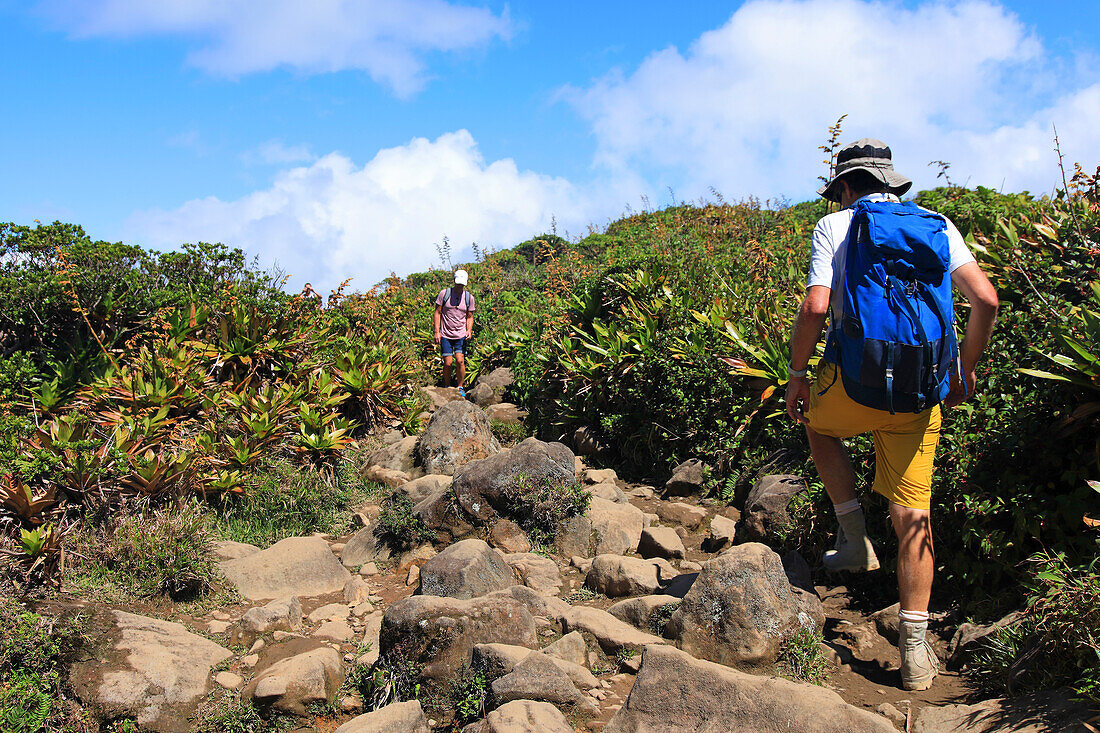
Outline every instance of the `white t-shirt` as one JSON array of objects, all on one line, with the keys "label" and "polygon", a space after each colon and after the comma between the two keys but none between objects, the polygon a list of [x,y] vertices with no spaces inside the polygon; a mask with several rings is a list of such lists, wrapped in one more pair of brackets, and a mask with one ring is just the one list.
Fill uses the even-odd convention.
[{"label": "white t-shirt", "polygon": [[[806,287],[823,286],[831,288],[831,304],[833,312],[833,321],[839,321],[843,312],[843,295],[842,288],[848,232],[854,213],[854,205],[823,217],[817,224],[812,235],[810,261]],[[943,217],[949,244],[949,273],[953,273],[957,268],[975,260],[957,228],[947,217]],[[874,202],[883,201],[899,202],[897,195],[884,193],[874,193],[861,198]],[[832,330],[832,321],[828,327]]]}]

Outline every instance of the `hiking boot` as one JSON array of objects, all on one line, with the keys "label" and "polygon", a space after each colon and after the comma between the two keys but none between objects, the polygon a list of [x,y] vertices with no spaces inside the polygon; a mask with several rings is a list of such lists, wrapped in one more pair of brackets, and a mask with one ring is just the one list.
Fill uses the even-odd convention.
[{"label": "hiking boot", "polygon": [[869,538],[867,537],[862,509],[843,515],[837,518],[840,524],[834,549],[824,552],[823,565],[831,572],[847,571],[854,572],[864,572],[878,570],[880,565]]},{"label": "hiking boot", "polygon": [[908,691],[921,691],[930,688],[937,673],[938,659],[930,644],[926,640],[927,622],[913,622],[899,621],[899,647],[901,658],[901,674],[903,688]]}]

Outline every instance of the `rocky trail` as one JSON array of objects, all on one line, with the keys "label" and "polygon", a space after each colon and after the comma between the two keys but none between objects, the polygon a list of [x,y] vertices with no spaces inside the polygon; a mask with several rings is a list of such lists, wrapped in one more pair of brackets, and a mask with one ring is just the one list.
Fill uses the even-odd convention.
[{"label": "rocky trail", "polygon": [[[95,649],[70,670],[80,700],[110,718],[132,718],[143,730],[192,731],[198,707],[212,696],[241,696],[262,711],[301,716],[303,730],[348,733],[462,730],[466,733],[681,731],[1081,731],[1084,712],[1059,698],[979,701],[963,677],[945,670],[928,692],[902,691],[897,670],[896,607],[865,615],[843,585],[821,585],[797,552],[780,557],[767,543],[802,482],[796,477],[769,476],[759,479],[742,513],[701,499],[702,465],[684,463],[665,487],[624,483],[611,470],[590,469],[565,446],[531,439],[502,450],[489,429],[490,420],[522,420],[522,409],[503,403],[492,379],[465,401],[453,390],[428,388],[433,414],[422,436],[389,433],[364,472],[409,498],[413,513],[438,539],[400,552],[381,541],[375,531],[382,507],[378,501],[355,507],[359,530],[345,537],[318,535],[285,539],[265,549],[223,541],[216,548],[220,569],[242,602],[205,611],[171,605],[113,608],[66,597],[56,603],[82,610]],[[552,544],[532,544],[516,501],[516,486],[533,479],[580,482],[592,495],[589,508],[559,526]],[[828,674],[823,686],[791,681],[775,674],[783,640],[808,627],[823,628]],[[393,689],[377,690],[378,709],[344,683],[349,675],[381,660],[418,671],[422,701],[396,701]],[[483,712],[465,726],[455,724],[453,706],[433,706],[432,696],[472,670],[484,672],[487,693]],[[982,629],[957,629],[940,619],[935,640],[941,659],[960,660]]]}]

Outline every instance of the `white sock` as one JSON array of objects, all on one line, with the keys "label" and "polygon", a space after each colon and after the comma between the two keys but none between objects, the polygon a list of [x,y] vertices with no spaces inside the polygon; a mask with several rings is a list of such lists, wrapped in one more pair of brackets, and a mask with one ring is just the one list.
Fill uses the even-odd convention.
[{"label": "white sock", "polygon": [[909,623],[927,623],[929,619],[929,612],[899,610],[899,621]]},{"label": "white sock", "polygon": [[858,498],[853,499],[839,504],[834,504],[834,511],[837,517],[856,512],[861,510],[860,502]]}]

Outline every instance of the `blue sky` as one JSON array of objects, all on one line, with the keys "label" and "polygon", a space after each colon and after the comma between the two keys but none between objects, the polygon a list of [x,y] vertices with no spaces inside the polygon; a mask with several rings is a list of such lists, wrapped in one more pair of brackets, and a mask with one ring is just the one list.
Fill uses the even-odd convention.
[{"label": "blue sky", "polygon": [[845,140],[872,134],[892,144],[898,168],[924,186],[934,185],[933,159],[949,160],[955,180],[1046,193],[1058,180],[1049,127],[1057,123],[1067,157],[1091,168],[1100,163],[1100,3],[972,0],[968,2],[874,2],[867,0],[757,0],[749,3],[557,2],[464,3],[441,0],[160,0],[53,0],[25,3],[1,1],[0,104],[0,221],[66,220],[80,223],[95,237],[167,249],[189,240],[225,241],[286,269],[292,288],[307,280],[326,288],[349,276],[363,289],[390,273],[424,269],[435,261],[435,243],[448,235],[460,253],[474,240],[488,247],[509,246],[551,226],[577,236],[628,209],[708,196],[711,186],[731,200],[750,195],[795,201],[814,195],[825,129],[845,112]]}]

